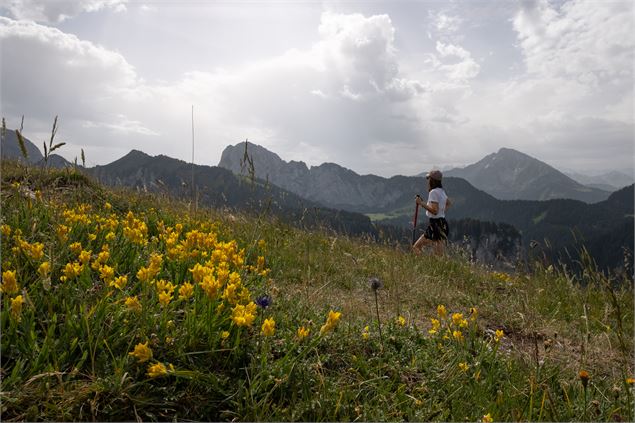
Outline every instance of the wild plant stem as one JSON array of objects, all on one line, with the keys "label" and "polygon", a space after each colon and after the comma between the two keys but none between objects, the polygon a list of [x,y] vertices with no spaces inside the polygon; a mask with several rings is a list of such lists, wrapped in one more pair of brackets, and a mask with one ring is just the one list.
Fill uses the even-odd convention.
[{"label": "wild plant stem", "polygon": [[379,312],[378,303],[377,292],[378,291],[374,290],[376,309],[376,310],[378,325],[379,332],[381,345],[382,345],[382,351],[384,346],[383,340],[383,337],[381,329],[381,322]]}]

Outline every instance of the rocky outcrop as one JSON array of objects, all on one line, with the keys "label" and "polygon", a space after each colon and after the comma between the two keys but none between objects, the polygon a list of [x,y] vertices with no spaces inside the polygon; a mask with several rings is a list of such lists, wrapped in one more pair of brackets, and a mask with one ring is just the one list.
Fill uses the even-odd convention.
[{"label": "rocky outcrop", "polygon": [[412,202],[413,194],[424,189],[425,182],[424,178],[398,176],[388,179],[373,175],[359,175],[353,171],[333,163],[326,163],[308,168],[305,163],[296,161],[286,162],[277,155],[260,146],[250,143],[242,143],[234,146],[228,146],[223,152],[218,166],[239,174],[248,175],[252,173],[256,177],[270,182],[275,185],[328,207],[361,212],[373,212],[401,207],[404,201]]}]

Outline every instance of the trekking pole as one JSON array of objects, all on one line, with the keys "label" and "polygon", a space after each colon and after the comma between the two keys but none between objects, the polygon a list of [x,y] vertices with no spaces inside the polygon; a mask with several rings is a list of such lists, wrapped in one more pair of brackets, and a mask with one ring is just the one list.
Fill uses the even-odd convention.
[{"label": "trekking pole", "polygon": [[[413,222],[412,244],[413,245],[415,244],[416,240],[416,231],[419,205],[417,201],[416,204]],[[419,195],[416,196],[419,197]]]}]

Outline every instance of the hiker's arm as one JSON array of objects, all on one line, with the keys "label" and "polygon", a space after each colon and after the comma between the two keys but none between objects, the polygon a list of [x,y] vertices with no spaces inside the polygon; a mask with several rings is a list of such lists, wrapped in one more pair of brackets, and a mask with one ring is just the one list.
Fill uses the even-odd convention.
[{"label": "hiker's arm", "polygon": [[436,215],[438,212],[438,203],[436,202],[430,202],[430,204],[426,204],[423,199],[419,196],[417,196],[416,199],[417,204],[423,208],[431,213]]},{"label": "hiker's arm", "polygon": [[452,203],[449,198],[447,198],[446,203],[445,211],[446,210],[447,210],[451,207]]}]

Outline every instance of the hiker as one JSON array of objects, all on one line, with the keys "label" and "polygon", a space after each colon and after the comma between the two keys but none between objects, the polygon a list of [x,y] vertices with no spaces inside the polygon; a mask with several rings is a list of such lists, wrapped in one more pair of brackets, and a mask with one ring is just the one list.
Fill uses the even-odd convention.
[{"label": "hiker", "polygon": [[449,234],[448,224],[445,218],[445,213],[451,204],[442,186],[442,172],[438,170],[432,170],[425,175],[428,180],[428,200],[426,204],[421,196],[417,194],[415,200],[418,205],[424,208],[429,219],[429,223],[423,235],[414,243],[413,248],[416,254],[420,254],[423,246],[431,246],[436,255],[443,255],[445,251],[445,247]]}]

